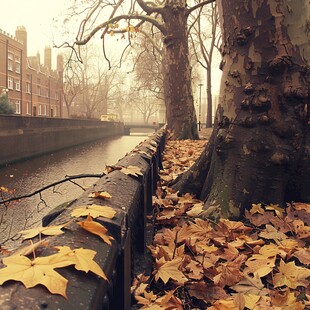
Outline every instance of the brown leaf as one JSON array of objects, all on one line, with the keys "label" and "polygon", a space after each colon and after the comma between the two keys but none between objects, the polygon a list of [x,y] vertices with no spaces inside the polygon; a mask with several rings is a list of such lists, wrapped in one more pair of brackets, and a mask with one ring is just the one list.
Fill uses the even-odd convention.
[{"label": "brown leaf", "polygon": [[267,239],[272,239],[276,241],[280,241],[288,238],[287,237],[287,236],[281,232],[277,231],[273,226],[267,224],[265,230],[264,230],[258,235],[261,237]]},{"label": "brown leaf", "polygon": [[108,231],[104,226],[97,222],[93,221],[90,215],[89,214],[87,218],[85,221],[77,222],[77,224],[81,226],[84,229],[92,233],[93,234],[98,235],[103,241],[109,245],[111,245],[111,240],[113,240],[115,239],[107,234]]},{"label": "brown leaf", "polygon": [[105,191],[101,192],[96,191],[91,193],[88,196],[88,197],[93,198],[109,199],[113,198],[112,197],[109,193]]},{"label": "brown leaf", "polygon": [[187,280],[187,279],[184,275],[179,269],[180,265],[181,265],[182,257],[179,257],[167,262],[163,259],[157,260],[157,264],[161,265],[158,269],[155,275],[155,280],[158,281],[160,277],[163,281],[165,285],[170,279],[171,279],[177,282],[178,283],[184,284]]},{"label": "brown leaf", "polygon": [[235,285],[230,287],[234,290],[239,293],[248,294],[258,295],[261,296],[266,295],[270,292],[268,290],[264,288],[264,285],[261,280],[257,273],[253,278],[249,276],[245,275],[243,279]]},{"label": "brown leaf", "polygon": [[295,252],[294,253],[293,255],[303,264],[308,265],[310,264],[310,249],[308,248],[306,249],[302,249]]},{"label": "brown leaf", "polygon": [[144,174],[142,173],[140,168],[136,166],[131,166],[131,165],[127,167],[122,167],[121,172],[127,175],[131,175],[137,177],[140,175],[141,176]]},{"label": "brown leaf", "polygon": [[310,277],[310,270],[305,268],[296,266],[294,262],[290,262],[286,264],[282,259],[278,268],[279,272],[274,275],[273,279],[274,287],[279,287],[284,286],[284,285],[293,289],[297,289],[297,286],[302,286],[306,287],[309,285],[309,281],[306,280],[307,277]]},{"label": "brown leaf", "polygon": [[196,297],[198,299],[204,300],[207,302],[221,299],[225,299],[229,296],[225,291],[223,288],[209,284],[204,281],[198,281],[200,282],[192,283],[186,286],[188,289],[190,296]]}]

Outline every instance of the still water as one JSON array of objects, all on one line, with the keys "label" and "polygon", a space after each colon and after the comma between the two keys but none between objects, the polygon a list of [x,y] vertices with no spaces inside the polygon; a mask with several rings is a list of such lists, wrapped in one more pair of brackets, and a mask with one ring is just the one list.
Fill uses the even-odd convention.
[{"label": "still water", "polygon": [[[112,137],[59,151],[21,162],[8,165],[0,169],[0,186],[14,191],[14,196],[19,196],[31,193],[54,182],[62,180],[67,176],[83,174],[99,174],[103,172],[106,164],[113,165],[147,137],[142,135],[132,135],[128,136]],[[90,186],[96,182],[97,178],[88,178],[73,180],[81,186],[80,187],[69,182],[63,183],[45,191],[41,195],[36,195],[32,197],[23,199],[17,202],[13,202],[6,206],[0,205],[0,243],[9,241],[5,247],[14,247],[14,244],[19,243],[20,236],[16,233],[23,229],[41,224],[41,218],[49,212],[55,207],[65,202],[79,197],[84,192],[81,187],[86,188]],[[9,194],[5,193],[5,197],[12,196],[12,193]]]}]

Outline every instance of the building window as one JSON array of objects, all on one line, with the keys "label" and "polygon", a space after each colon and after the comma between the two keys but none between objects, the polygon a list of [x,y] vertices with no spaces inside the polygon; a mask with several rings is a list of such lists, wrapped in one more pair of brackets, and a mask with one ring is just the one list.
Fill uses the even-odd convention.
[{"label": "building window", "polygon": [[30,94],[31,92],[31,84],[28,82],[26,82],[26,93]]},{"label": "building window", "polygon": [[15,69],[16,73],[20,73],[21,71],[21,65],[20,58],[19,56],[15,56]]},{"label": "building window", "polygon": [[13,89],[14,87],[14,82],[13,77],[10,77],[9,75],[8,80],[8,87],[9,89]]},{"label": "building window", "polygon": [[13,71],[13,54],[12,53],[8,53],[8,70]]},{"label": "building window", "polygon": [[9,71],[13,71],[13,61],[9,59],[8,62],[8,69]]},{"label": "building window", "polygon": [[16,100],[15,103],[15,114],[21,114],[21,107],[20,100]]},{"label": "building window", "polygon": [[38,115],[42,115],[42,106],[40,103],[38,111]]},{"label": "building window", "polygon": [[15,79],[15,90],[20,91],[20,80],[19,79]]},{"label": "building window", "polygon": [[38,85],[37,88],[37,95],[39,95],[40,97],[41,93],[41,86]]},{"label": "building window", "polygon": [[30,102],[26,102],[26,114],[29,115],[31,114],[31,106]]},{"label": "building window", "polygon": [[47,115],[47,107],[48,106],[44,105],[44,115]]}]

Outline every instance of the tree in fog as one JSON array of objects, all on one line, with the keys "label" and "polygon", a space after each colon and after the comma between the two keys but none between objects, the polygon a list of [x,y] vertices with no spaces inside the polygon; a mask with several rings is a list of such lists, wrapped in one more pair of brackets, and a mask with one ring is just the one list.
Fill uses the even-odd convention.
[{"label": "tree in fog", "polygon": [[78,61],[78,59],[74,58],[74,54],[69,56],[67,62],[65,70],[64,93],[64,98],[68,113],[69,116],[83,116],[89,118],[99,118],[101,114],[107,114],[108,103],[112,98],[114,92],[113,91],[116,87],[115,77],[117,73],[115,68],[112,70],[108,70],[107,64],[103,62],[100,54],[96,51],[95,47],[83,47],[80,52],[83,57],[83,62]]},{"label": "tree in fog", "polygon": [[206,75],[205,81],[207,98],[207,113],[205,121],[207,128],[211,128],[213,120],[212,119],[213,110],[212,93],[212,67],[214,60],[214,54],[219,48],[220,34],[219,19],[217,7],[217,3],[213,3],[209,6],[202,7],[200,11],[198,16],[194,17],[196,20],[193,24],[190,37],[191,37],[191,45],[194,51],[196,61],[205,69]]},{"label": "tree in fog", "polygon": [[[143,23],[149,23],[161,32],[163,45],[163,82],[167,121],[168,128],[171,130],[173,139],[185,139],[189,138],[194,139],[198,138],[197,124],[191,85],[191,70],[189,61],[188,38],[188,31],[187,26],[188,18],[192,12],[209,3],[215,0],[204,1],[194,6],[188,6],[187,1],[167,0],[163,2],[149,2],[141,0],[134,1],[130,3],[121,0],[116,3],[97,1],[93,1],[86,11],[84,7],[79,10],[76,6],[75,13],[83,15],[74,46],[79,46],[87,44],[90,40],[100,32],[103,40],[107,34],[113,34],[119,30],[126,28],[128,31],[128,37],[130,41],[131,33],[139,31],[139,26]],[[130,24],[134,20],[138,21],[138,24]]]},{"label": "tree in fog", "polygon": [[129,97],[132,108],[138,112],[142,116],[144,124],[147,124],[153,115],[156,121],[155,117],[159,110],[164,104],[163,82],[162,65],[162,53],[161,40],[159,32],[154,32],[154,29],[145,29],[147,25],[143,25],[141,31],[146,35],[138,37],[133,46],[131,56],[134,70],[133,71],[134,78],[131,84]]},{"label": "tree in fog", "polygon": [[66,65],[64,73],[63,94],[63,96],[67,112],[67,116],[70,117],[71,115],[71,107],[73,106],[74,102],[74,101],[81,92],[81,86],[82,64],[79,62],[70,62],[72,63]]}]

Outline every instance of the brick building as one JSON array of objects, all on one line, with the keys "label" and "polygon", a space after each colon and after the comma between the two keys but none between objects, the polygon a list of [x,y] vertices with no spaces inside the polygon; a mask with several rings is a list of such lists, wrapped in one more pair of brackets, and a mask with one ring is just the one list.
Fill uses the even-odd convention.
[{"label": "brick building", "polygon": [[27,116],[62,117],[63,93],[63,59],[62,55],[57,55],[57,61],[56,70],[52,70],[52,51],[50,47],[46,47],[44,51],[44,64],[41,64],[39,52],[36,56],[27,56],[27,33],[25,27],[21,26],[16,29],[15,37],[0,29],[0,93],[7,93],[10,101],[15,107],[15,114]]}]

